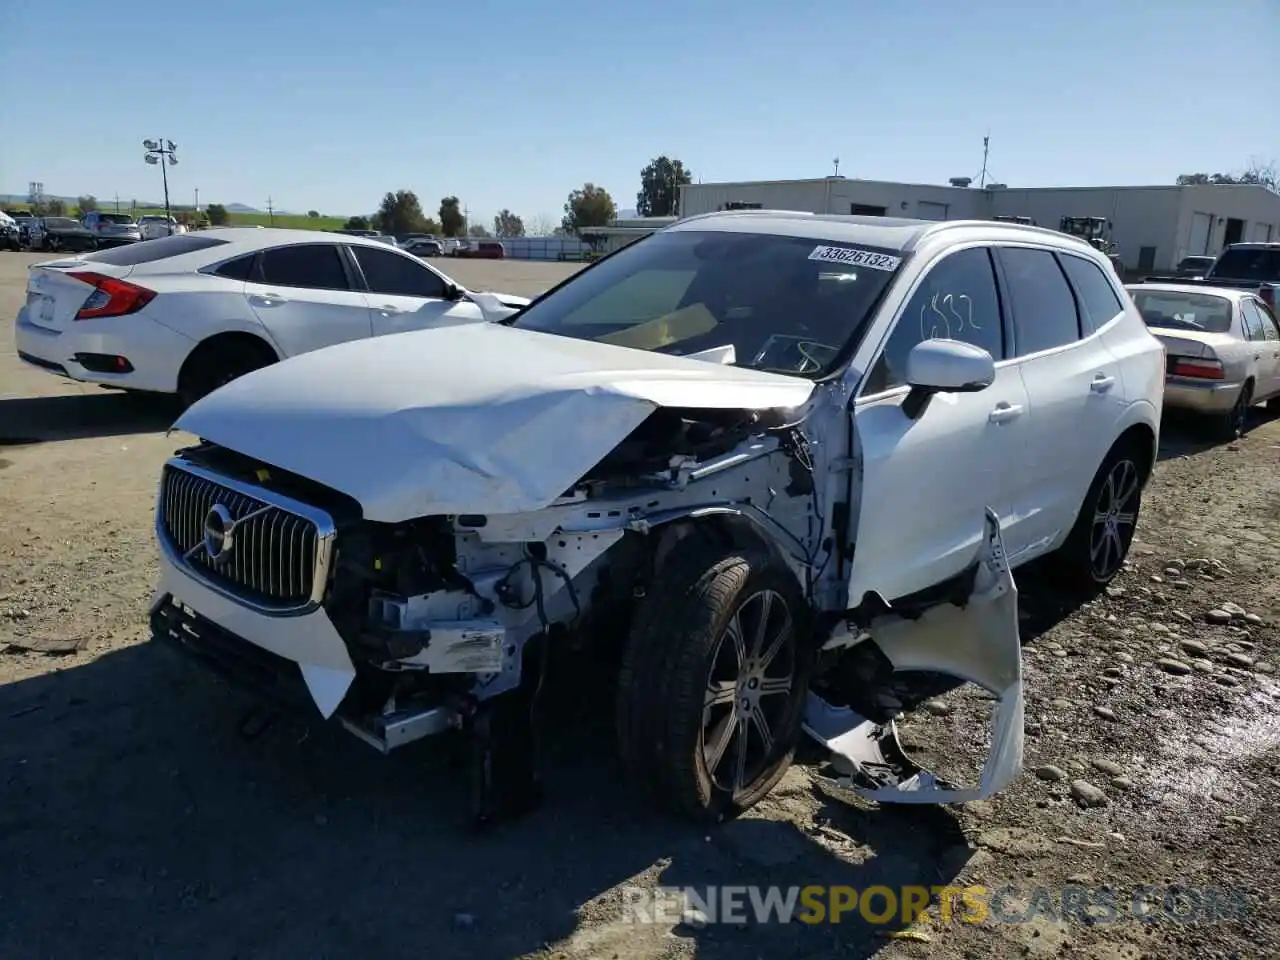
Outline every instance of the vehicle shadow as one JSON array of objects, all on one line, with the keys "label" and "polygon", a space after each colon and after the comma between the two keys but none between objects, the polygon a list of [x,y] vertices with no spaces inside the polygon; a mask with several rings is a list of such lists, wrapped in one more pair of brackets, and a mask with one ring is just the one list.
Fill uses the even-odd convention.
[{"label": "vehicle shadow", "polygon": [[0,399],[0,446],[78,439],[133,435],[167,430],[179,413],[177,402],[168,396],[108,391],[97,393],[74,394],[46,397],[25,397]]},{"label": "vehicle shadow", "polygon": [[479,836],[464,829],[467,779],[444,744],[416,744],[383,757],[331,726],[283,717],[261,724],[250,700],[166,650],[143,644],[107,653],[92,663],[0,687],[0,893],[7,921],[0,925],[0,956],[242,956],[515,957],[569,937],[571,952],[633,958],[669,954],[671,931],[695,939],[699,958],[740,957],[745,947],[793,956],[870,956],[897,922],[869,923],[853,911],[841,923],[680,926],[680,914],[651,923],[626,910],[627,885],[847,885],[853,887],[943,884],[955,876],[971,854],[952,812],[854,808],[819,791],[821,829],[785,814],[794,805],[812,809],[815,789],[803,771],[792,770],[767,801],[772,819],[745,817],[707,831],[648,814],[624,784],[614,761],[611,717],[591,704],[550,719],[552,733],[543,740],[547,803],[528,817]]}]

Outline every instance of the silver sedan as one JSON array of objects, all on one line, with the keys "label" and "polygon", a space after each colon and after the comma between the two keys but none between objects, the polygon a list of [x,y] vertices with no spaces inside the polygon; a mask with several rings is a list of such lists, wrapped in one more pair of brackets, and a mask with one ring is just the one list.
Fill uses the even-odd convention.
[{"label": "silver sedan", "polygon": [[1212,417],[1221,435],[1235,439],[1245,432],[1250,407],[1265,401],[1269,410],[1280,410],[1280,325],[1268,306],[1250,291],[1172,283],[1135,283],[1126,287],[1152,333],[1165,345],[1167,357],[1165,407],[1180,408]]}]

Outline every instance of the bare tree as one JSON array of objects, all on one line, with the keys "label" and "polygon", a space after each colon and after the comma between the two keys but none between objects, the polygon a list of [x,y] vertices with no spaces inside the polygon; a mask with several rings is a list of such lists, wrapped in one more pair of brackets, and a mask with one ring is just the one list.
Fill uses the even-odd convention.
[{"label": "bare tree", "polygon": [[531,217],[525,224],[525,232],[527,236],[536,237],[543,237],[552,236],[557,226],[557,221],[545,214],[541,214]]}]

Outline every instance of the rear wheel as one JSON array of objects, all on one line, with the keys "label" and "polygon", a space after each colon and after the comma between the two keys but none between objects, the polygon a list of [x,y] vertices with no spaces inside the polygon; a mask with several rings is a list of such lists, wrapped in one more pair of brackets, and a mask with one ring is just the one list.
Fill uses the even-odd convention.
[{"label": "rear wheel", "polygon": [[1072,530],[1053,558],[1053,566],[1067,585],[1088,594],[1097,592],[1109,584],[1121,570],[1133,540],[1141,506],[1143,480],[1146,466],[1137,443],[1127,442],[1112,448],[1097,471]]},{"label": "rear wheel", "polygon": [[213,340],[200,345],[187,360],[180,375],[178,393],[184,407],[189,406],[220,387],[254,370],[270,365],[276,361],[275,355],[265,344],[251,339],[236,339],[224,341]]},{"label": "rear wheel", "polygon": [[1227,440],[1233,440],[1241,438],[1246,432],[1249,411],[1252,405],[1252,383],[1246,382],[1242,387],[1240,393],[1230,411],[1225,414],[1220,415],[1216,425],[1216,432]]},{"label": "rear wheel", "polygon": [[789,767],[799,739],[811,661],[807,604],[790,569],[765,551],[720,547],[695,537],[680,546],[681,554],[664,564],[636,615],[620,675],[617,714],[620,749],[631,779],[665,808],[703,822],[724,820],[749,808],[767,795]]}]

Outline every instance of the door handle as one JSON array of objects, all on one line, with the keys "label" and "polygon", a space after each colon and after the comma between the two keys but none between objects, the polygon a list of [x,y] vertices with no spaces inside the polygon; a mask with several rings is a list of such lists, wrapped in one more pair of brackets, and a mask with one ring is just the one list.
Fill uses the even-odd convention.
[{"label": "door handle", "polygon": [[1115,381],[1114,377],[1101,374],[1097,374],[1091,383],[1091,390],[1101,393],[1107,391],[1114,385]]},{"label": "door handle", "polygon": [[276,293],[267,293],[265,294],[254,294],[251,298],[254,302],[266,306],[270,306],[287,302],[287,299]]},{"label": "door handle", "polygon": [[1001,401],[990,413],[988,418],[989,422],[997,424],[1008,422],[1022,415],[1024,408],[1022,405],[1014,405]]},{"label": "door handle", "polygon": [[403,312],[399,307],[389,304],[383,304],[378,309],[382,312],[388,314],[397,314]]}]

